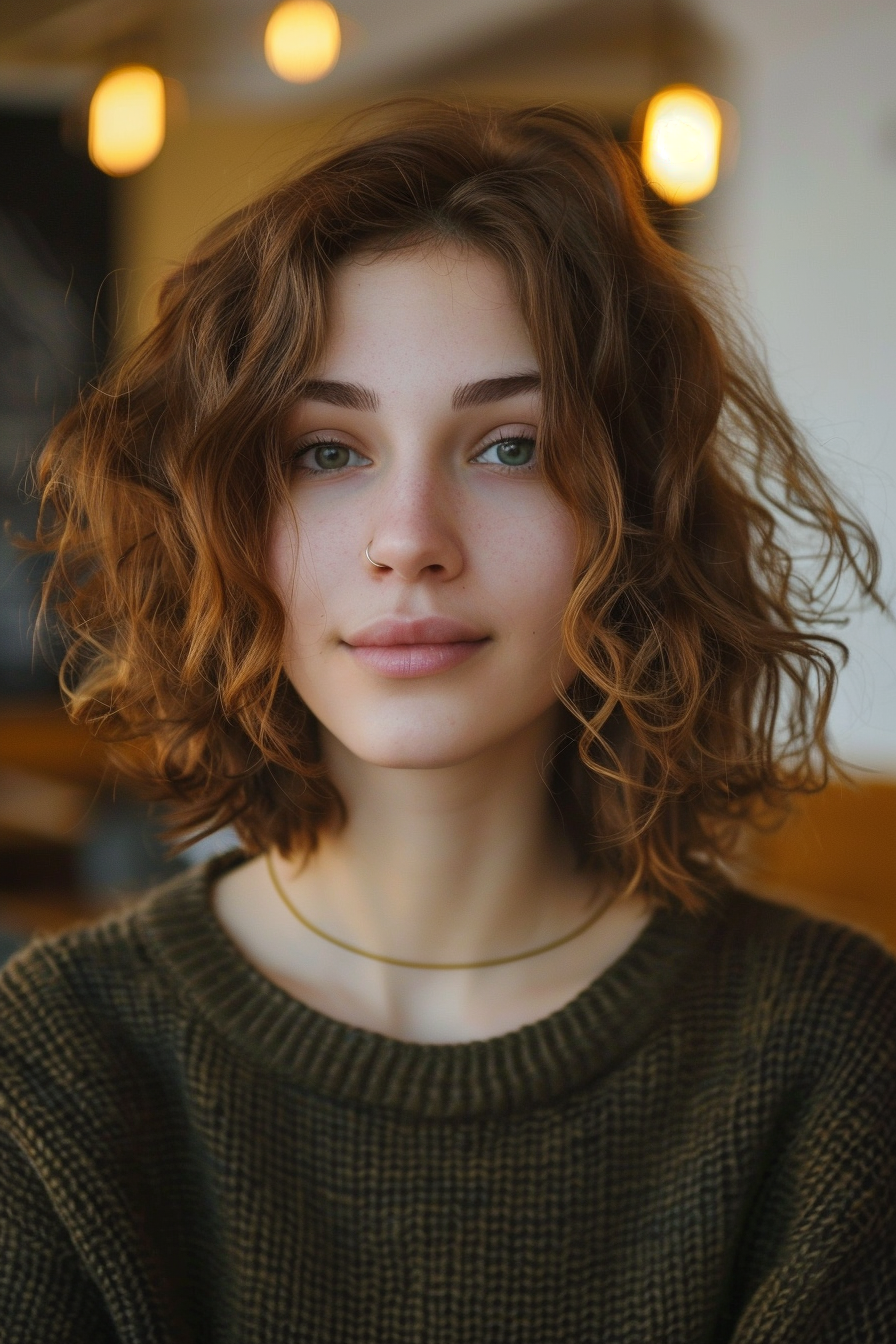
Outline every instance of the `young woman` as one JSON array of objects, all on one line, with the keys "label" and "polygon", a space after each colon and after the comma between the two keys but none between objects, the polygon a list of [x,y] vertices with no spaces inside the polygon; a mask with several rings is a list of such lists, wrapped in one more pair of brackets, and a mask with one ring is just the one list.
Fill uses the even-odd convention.
[{"label": "young woman", "polygon": [[[28,950],[5,972],[0,993],[0,1321],[3,1340],[503,1344],[883,1341],[896,1338],[896,972],[872,942],[737,892],[724,863],[741,825],[794,791],[819,786],[831,761],[823,737],[837,648],[817,627],[845,570],[875,595],[875,544],[841,509],[760,372],[710,311],[692,266],[650,226],[635,162],[594,124],[566,110],[479,111],[422,104],[355,136],[219,228],[166,284],[155,329],[60,425],[44,454],[42,546],[54,554],[46,598],[71,636],[64,680],[72,714],[121,741],[124,764],[171,807],[181,836],[235,825],[244,849],[187,874],[119,918]],[[789,556],[810,537],[820,566],[814,579]]]}]

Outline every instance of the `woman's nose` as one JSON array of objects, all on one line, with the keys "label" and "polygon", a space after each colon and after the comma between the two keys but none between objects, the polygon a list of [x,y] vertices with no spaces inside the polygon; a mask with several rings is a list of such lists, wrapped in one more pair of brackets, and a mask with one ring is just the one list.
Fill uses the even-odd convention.
[{"label": "woman's nose", "polygon": [[394,479],[384,482],[382,495],[375,510],[371,511],[368,528],[370,535],[365,554],[365,565],[369,560],[372,573],[383,578],[392,575],[409,582],[428,576],[446,580],[456,577],[463,569],[464,551],[456,514],[456,505],[450,485],[432,475],[415,473],[412,479]]}]

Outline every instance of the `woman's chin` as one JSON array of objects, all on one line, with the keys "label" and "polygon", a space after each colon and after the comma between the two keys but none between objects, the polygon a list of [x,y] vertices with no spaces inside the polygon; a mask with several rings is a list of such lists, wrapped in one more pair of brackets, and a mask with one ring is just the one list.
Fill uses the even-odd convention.
[{"label": "woman's chin", "polygon": [[427,743],[387,742],[374,742],[365,741],[356,743],[346,742],[342,744],[356,758],[368,765],[385,769],[406,770],[439,770],[461,765],[479,756],[493,744],[489,743],[431,742]]},{"label": "woman's chin", "polygon": [[504,739],[515,735],[512,730],[506,733],[496,732],[494,725],[470,724],[464,729],[455,724],[443,724],[440,730],[433,724],[422,724],[419,720],[412,723],[383,725],[378,732],[369,722],[362,725],[338,725],[332,724],[325,727],[326,753],[346,753],[367,765],[396,770],[437,770],[461,765],[499,748]]}]

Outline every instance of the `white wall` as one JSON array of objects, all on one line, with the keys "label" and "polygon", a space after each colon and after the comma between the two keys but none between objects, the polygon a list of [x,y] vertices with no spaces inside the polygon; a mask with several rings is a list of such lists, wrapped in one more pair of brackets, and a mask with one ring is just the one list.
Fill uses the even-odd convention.
[{"label": "white wall", "polygon": [[[752,315],[764,337],[777,383],[792,411],[811,432],[825,466],[862,508],[877,532],[885,557],[885,592],[896,599],[896,8],[876,0],[702,0],[703,13],[730,48],[731,72],[713,92],[732,100],[741,116],[741,153],[735,172],[708,203],[702,248],[707,256],[733,266]],[[838,693],[833,726],[838,747],[852,760],[896,774],[896,627],[872,612],[853,620],[846,637],[854,652]]]}]

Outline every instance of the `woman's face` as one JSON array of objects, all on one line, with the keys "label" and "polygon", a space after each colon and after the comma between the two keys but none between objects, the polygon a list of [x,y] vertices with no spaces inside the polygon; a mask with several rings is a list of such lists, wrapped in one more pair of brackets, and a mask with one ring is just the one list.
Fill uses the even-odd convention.
[{"label": "woman's face", "polygon": [[562,651],[559,627],[574,581],[577,548],[574,521],[540,473],[536,444],[540,417],[539,372],[524,322],[501,267],[483,254],[451,246],[434,246],[377,259],[355,258],[340,265],[333,283],[329,342],[307,394],[295,407],[288,428],[293,461],[291,504],[274,519],[269,556],[272,582],[288,614],[283,663],[296,690],[323,726],[357,758],[387,767],[441,767],[471,759],[544,720],[556,702],[556,678],[568,683],[573,671]]}]

